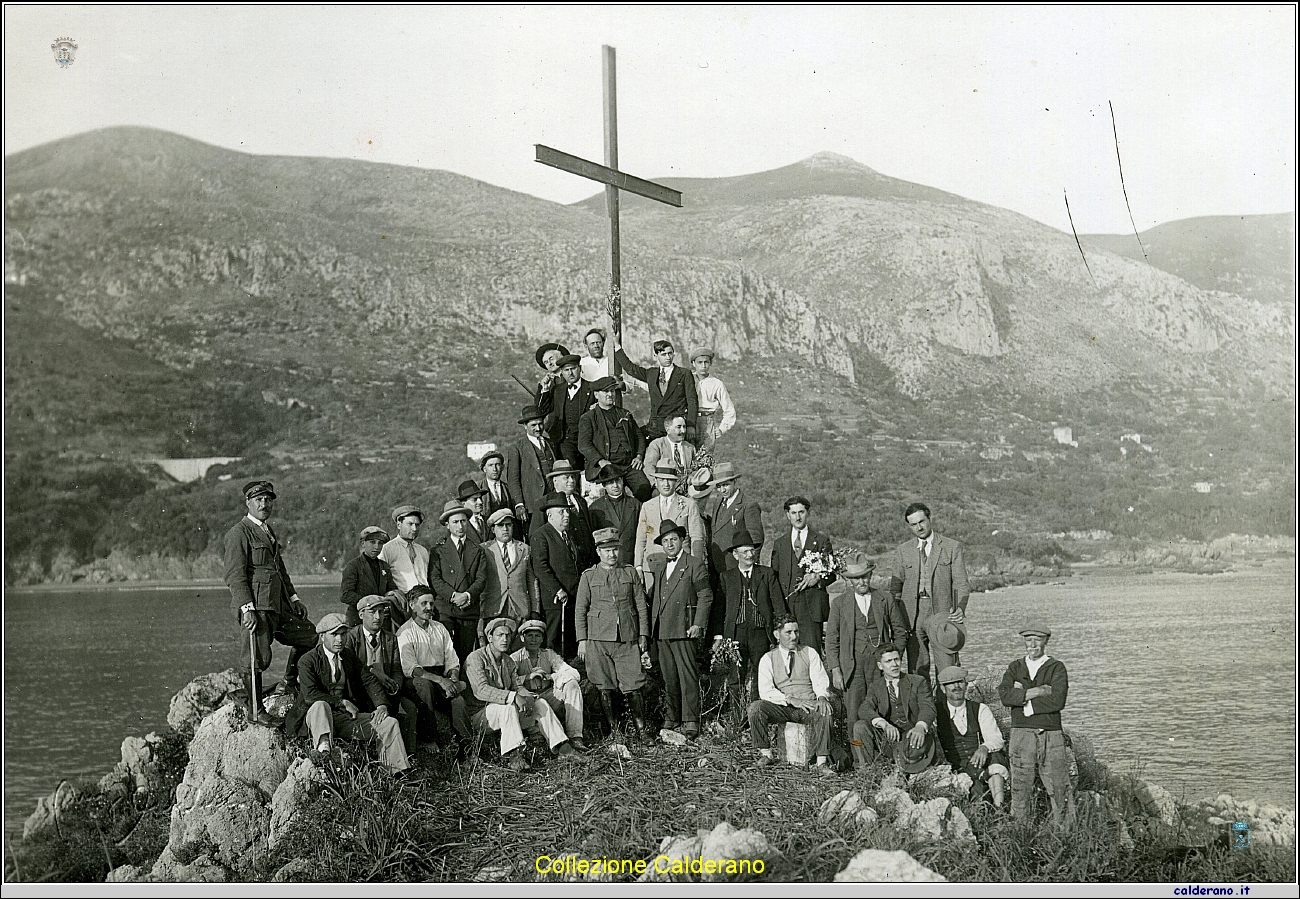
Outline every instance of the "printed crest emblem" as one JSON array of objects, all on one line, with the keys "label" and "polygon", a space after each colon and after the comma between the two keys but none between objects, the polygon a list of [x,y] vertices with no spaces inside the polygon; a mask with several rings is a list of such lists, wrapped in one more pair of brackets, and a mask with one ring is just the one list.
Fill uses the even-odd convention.
[{"label": "printed crest emblem", "polygon": [[1241,849],[1248,849],[1250,846],[1250,830],[1248,822],[1239,821],[1232,824],[1232,843],[1234,848]]},{"label": "printed crest emblem", "polygon": [[75,60],[75,55],[78,45],[70,38],[64,37],[60,37],[51,45],[51,49],[54,51],[56,64],[63,68],[70,66]]}]

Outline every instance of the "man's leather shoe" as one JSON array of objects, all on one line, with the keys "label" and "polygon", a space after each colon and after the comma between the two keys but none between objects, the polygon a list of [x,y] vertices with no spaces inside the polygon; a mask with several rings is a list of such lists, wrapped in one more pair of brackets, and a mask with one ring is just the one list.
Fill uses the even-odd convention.
[{"label": "man's leather shoe", "polygon": [[775,764],[775,759],[771,756],[760,754],[755,763],[755,767],[762,768],[771,766]]},{"label": "man's leather shoe", "polygon": [[514,772],[523,772],[529,770],[530,766],[523,756],[522,751],[517,750],[509,755],[511,756],[507,760],[507,767]]},{"label": "man's leather shoe", "polygon": [[298,687],[296,682],[286,680],[282,680],[276,686],[273,691],[272,695],[277,695],[286,694],[293,695],[298,692]]},{"label": "man's leather shoe", "polygon": [[560,758],[566,758],[576,756],[577,752],[572,745],[570,741],[567,741],[558,745],[554,751],[555,755]]},{"label": "man's leather shoe", "polygon": [[568,742],[576,751],[584,753],[588,751],[588,748],[581,737],[572,737]]}]

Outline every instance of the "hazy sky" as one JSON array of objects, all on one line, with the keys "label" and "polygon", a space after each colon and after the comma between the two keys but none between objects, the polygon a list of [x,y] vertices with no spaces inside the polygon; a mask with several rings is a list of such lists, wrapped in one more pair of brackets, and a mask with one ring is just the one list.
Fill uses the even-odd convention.
[{"label": "hazy sky", "polygon": [[[532,162],[534,142],[598,160],[602,159],[601,43],[618,48],[620,167],[642,177],[734,175],[775,168],[828,149],[885,173],[1012,209],[1065,230],[1064,187],[1080,232],[1129,230],[1117,173],[1108,100],[1115,106],[1128,193],[1139,228],[1195,215],[1279,212],[1295,209],[1296,11],[1291,7],[754,7],[5,7],[5,154],[88,129],[124,124],[153,126],[251,153],[347,157],[443,169],[564,203],[595,193],[594,184]],[[74,65],[59,69],[50,44],[65,35],[79,44]]]}]

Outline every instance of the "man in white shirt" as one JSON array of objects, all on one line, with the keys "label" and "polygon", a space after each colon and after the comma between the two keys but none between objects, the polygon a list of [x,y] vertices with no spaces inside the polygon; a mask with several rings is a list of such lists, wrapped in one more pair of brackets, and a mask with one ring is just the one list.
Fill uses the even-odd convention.
[{"label": "man in white shirt", "polygon": [[995,807],[1002,807],[1006,780],[1009,774],[1004,739],[992,712],[986,704],[966,700],[967,674],[963,667],[951,666],[938,673],[939,682],[946,701],[938,704],[937,727],[940,743],[949,764],[955,772],[964,772],[972,778],[974,799],[989,797]]},{"label": "man in white shirt", "polygon": [[[436,598],[431,588],[422,585],[415,588],[411,607],[412,617],[397,631],[397,643],[403,673],[410,681],[411,688],[419,698],[421,707],[435,723],[440,715],[450,717],[454,732],[463,740],[458,750],[463,753],[471,738],[468,714],[464,697],[465,684],[459,680],[460,662],[449,631],[434,616]],[[451,740],[442,740],[443,745],[450,745]]]},{"label": "man in white shirt", "polygon": [[581,359],[581,376],[583,380],[595,382],[610,375],[610,360],[605,354],[605,332],[599,328],[591,328],[584,337],[584,345],[589,355]]},{"label": "man in white shirt", "polygon": [[423,523],[423,513],[416,505],[404,504],[393,509],[391,516],[398,529],[397,535],[386,543],[381,551],[380,558],[389,565],[395,586],[402,594],[407,606],[399,611],[410,616],[411,591],[417,586],[428,586],[429,551],[424,545],[415,542]]},{"label": "man in white shirt", "polygon": [[713,349],[705,347],[694,350],[691,357],[691,362],[699,399],[697,426],[697,442],[702,450],[712,450],[716,441],[736,424],[736,411],[727,389],[721,380],[710,375],[714,354]]},{"label": "man in white shirt", "polygon": [[804,723],[809,729],[809,743],[816,758],[815,771],[826,776],[833,773],[829,765],[829,738],[831,714],[829,677],[818,653],[810,647],[800,645],[798,621],[784,614],[772,624],[779,645],[764,655],[759,664],[758,679],[759,698],[748,706],[748,717],[752,742],[759,752],[758,767],[774,764],[768,729],[769,724],[791,722]]}]

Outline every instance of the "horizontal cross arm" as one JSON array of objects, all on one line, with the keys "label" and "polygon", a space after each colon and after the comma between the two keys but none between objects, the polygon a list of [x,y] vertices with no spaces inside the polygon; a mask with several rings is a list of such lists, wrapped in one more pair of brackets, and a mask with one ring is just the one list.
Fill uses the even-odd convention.
[{"label": "horizontal cross arm", "polygon": [[676,207],[682,207],[681,193],[665,186],[635,177],[614,169],[539,144],[535,145],[536,161],[589,179],[613,186],[618,189],[643,196]]}]

